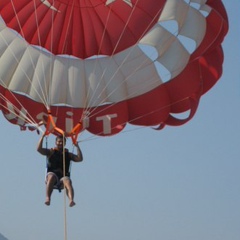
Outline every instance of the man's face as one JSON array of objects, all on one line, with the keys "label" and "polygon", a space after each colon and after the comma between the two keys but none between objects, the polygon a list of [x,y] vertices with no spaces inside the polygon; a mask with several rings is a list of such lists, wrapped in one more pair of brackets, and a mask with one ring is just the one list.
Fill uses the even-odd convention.
[{"label": "man's face", "polygon": [[57,138],[56,141],[56,147],[59,149],[63,149],[64,143],[63,144],[64,140],[61,138]]}]

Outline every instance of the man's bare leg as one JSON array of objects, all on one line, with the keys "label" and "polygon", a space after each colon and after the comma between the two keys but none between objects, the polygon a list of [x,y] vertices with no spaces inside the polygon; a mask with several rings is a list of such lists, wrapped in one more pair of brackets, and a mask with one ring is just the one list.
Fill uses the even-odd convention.
[{"label": "man's bare leg", "polygon": [[48,207],[50,205],[51,197],[51,193],[52,195],[54,185],[56,182],[56,177],[52,174],[48,174],[47,178],[46,189],[46,198],[45,203]]},{"label": "man's bare leg", "polygon": [[73,189],[71,180],[69,178],[65,178],[63,181],[64,185],[66,188],[66,193],[69,199],[69,207],[73,207],[75,204],[76,206],[76,204],[73,199],[74,199],[74,189]]}]

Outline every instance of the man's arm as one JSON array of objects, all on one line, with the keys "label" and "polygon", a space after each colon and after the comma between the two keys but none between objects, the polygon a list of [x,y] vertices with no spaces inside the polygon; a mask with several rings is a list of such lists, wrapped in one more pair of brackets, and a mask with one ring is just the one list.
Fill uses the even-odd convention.
[{"label": "man's arm", "polygon": [[40,154],[44,155],[48,155],[49,153],[49,149],[45,148],[42,147],[43,141],[45,135],[43,134],[40,139],[37,146],[37,150]]},{"label": "man's arm", "polygon": [[77,155],[73,154],[72,152],[71,155],[71,159],[75,162],[79,162],[83,161],[83,155],[81,150],[77,142],[75,145],[75,146],[77,149]]}]

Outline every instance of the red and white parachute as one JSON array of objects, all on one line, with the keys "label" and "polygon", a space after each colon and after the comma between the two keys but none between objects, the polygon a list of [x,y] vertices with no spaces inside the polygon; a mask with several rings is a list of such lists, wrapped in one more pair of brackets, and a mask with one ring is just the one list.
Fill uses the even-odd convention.
[{"label": "red and white parachute", "polygon": [[[103,136],[116,134],[122,130],[127,123],[144,126],[157,126],[161,128],[165,125],[177,126],[186,122],[192,118],[197,108],[200,97],[214,85],[222,74],[223,53],[221,44],[228,30],[228,21],[226,12],[221,0],[85,0],[0,0],[0,83],[1,109],[4,115],[10,122],[24,127],[28,124],[36,124],[43,122],[50,132],[52,126],[59,128],[67,135],[73,135],[82,130],[87,130],[94,134]],[[188,111],[188,116],[184,119],[179,119],[174,115]]]}]

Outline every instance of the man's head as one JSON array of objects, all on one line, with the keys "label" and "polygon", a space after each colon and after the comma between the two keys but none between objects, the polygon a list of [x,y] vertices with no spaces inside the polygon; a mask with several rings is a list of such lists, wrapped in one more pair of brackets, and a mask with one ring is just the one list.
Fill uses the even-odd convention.
[{"label": "man's head", "polygon": [[60,135],[56,137],[55,143],[57,148],[59,149],[63,149],[63,145],[64,147],[66,143],[66,138],[61,135]]}]

